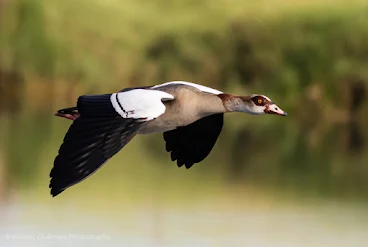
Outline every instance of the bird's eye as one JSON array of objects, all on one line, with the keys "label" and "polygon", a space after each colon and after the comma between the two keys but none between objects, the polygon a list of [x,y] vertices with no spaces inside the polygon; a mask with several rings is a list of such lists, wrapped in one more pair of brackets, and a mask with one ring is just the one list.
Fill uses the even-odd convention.
[{"label": "bird's eye", "polygon": [[262,99],[258,99],[257,103],[258,101],[258,104],[261,104],[263,102]]}]

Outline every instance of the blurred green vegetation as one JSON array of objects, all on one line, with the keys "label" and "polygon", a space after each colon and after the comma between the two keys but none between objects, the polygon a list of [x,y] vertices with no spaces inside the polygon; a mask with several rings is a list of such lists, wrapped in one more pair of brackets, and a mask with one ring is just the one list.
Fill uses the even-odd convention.
[{"label": "blurred green vegetation", "polygon": [[[51,1],[31,0],[1,1],[0,28],[0,149],[5,150],[6,162],[11,179],[24,183],[32,172],[49,170],[68,123],[63,128],[50,119],[51,111],[74,104],[79,94],[104,93],[130,86],[151,85],[174,80],[191,81],[237,94],[261,93],[269,96],[290,114],[288,118],[236,116],[226,116],[224,132],[209,158],[194,168],[199,180],[219,179],[228,185],[234,183],[252,183],[270,188],[277,186],[294,194],[351,197],[366,199],[368,169],[365,165],[367,160],[366,129],[368,102],[365,97],[368,79],[368,1],[300,1],[278,0],[271,1],[207,0],[194,1],[100,0],[55,0]],[[141,160],[146,166],[157,165],[163,178],[169,163],[176,169],[169,161],[160,136],[146,137],[127,156],[139,155],[143,147],[147,156]],[[144,166],[126,168],[119,168],[131,174]],[[118,158],[110,163],[120,163]],[[58,141],[50,140],[57,135]]]},{"label": "blurred green vegetation", "polygon": [[[1,25],[0,51],[2,74],[14,73],[28,82],[42,79],[52,84],[62,81],[81,85],[94,92],[115,90],[132,85],[156,84],[165,81],[177,79],[192,81],[229,90],[237,86],[245,86],[248,92],[255,91],[281,96],[292,112],[298,112],[295,102],[308,96],[317,101],[316,107],[328,114],[330,107],[344,109],[349,107],[351,97],[348,92],[351,87],[364,87],[367,79],[368,35],[368,5],[362,1],[333,4],[314,2],[307,4],[284,1],[269,1],[263,4],[256,1],[219,1],[216,5],[209,1],[153,1],[82,1],[72,1],[56,0],[48,3],[38,0],[17,0],[4,3]],[[323,91],[323,98],[314,98],[319,96],[318,91]],[[360,111],[367,110],[366,101]]]}]

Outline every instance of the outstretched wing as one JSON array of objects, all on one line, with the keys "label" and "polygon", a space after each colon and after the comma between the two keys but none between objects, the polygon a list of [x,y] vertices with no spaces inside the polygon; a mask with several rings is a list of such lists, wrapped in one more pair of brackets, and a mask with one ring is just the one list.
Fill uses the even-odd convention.
[{"label": "outstretched wing", "polygon": [[173,161],[177,160],[177,165],[180,167],[184,165],[189,169],[193,164],[198,163],[207,157],[213,148],[222,129],[223,123],[223,113],[209,116],[201,119],[189,125],[175,129],[170,131],[164,132],[163,136],[166,143],[166,150],[171,153],[171,158]]},{"label": "outstretched wing", "polygon": [[80,116],[73,122],[65,136],[63,143],[59,149],[59,153],[55,159],[53,167],[50,174],[51,179],[49,187],[51,188],[51,193],[54,197],[62,192],[67,188],[80,182],[95,172],[109,159],[125,146],[136,134],[139,129],[149,121],[164,113],[165,107],[161,100],[169,100],[174,98],[170,95],[160,91],[138,89],[140,91],[134,90],[114,94],[83,96],[79,97],[77,107]]},{"label": "outstretched wing", "polygon": [[88,119],[81,117],[74,121],[69,129],[59,150],[59,154],[55,159],[53,167],[50,174],[51,179],[50,183],[51,193],[54,197],[67,188],[82,181],[98,169],[109,159],[125,146],[135,135],[138,129],[145,123],[130,119],[124,119],[120,117],[110,118],[102,118]]}]

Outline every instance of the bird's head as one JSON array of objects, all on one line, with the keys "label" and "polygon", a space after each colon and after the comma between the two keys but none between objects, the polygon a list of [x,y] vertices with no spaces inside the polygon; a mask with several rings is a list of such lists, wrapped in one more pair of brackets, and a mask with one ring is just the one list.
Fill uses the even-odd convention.
[{"label": "bird's head", "polygon": [[284,111],[279,107],[270,99],[266,96],[257,94],[253,94],[253,95],[243,98],[245,102],[247,110],[248,113],[253,114],[273,114],[283,116],[287,116],[287,113]]}]

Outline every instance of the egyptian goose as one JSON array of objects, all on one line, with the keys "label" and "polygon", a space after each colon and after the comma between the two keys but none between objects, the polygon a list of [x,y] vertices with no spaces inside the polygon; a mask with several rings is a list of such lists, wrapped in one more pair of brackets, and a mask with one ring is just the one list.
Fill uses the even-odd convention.
[{"label": "egyptian goose", "polygon": [[288,115],[266,96],[257,94],[246,96],[239,96],[222,92],[205,86],[183,81],[174,81],[154,86],[134,88],[128,88],[116,93],[100,95],[84,95],[79,97],[76,107],[61,109],[54,115],[73,120],[56,157],[50,175],[51,179],[50,183],[51,195],[56,196],[67,188],[80,182],[96,171],[109,159],[118,152],[137,134],[148,134],[162,132],[166,145],[166,150],[171,153],[171,159],[176,162],[179,167],[184,166],[189,169],[193,164],[200,162],[207,157],[215,144],[223,126],[223,114],[227,112],[244,112],[250,114],[274,114],[282,116]]}]

